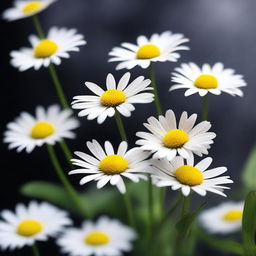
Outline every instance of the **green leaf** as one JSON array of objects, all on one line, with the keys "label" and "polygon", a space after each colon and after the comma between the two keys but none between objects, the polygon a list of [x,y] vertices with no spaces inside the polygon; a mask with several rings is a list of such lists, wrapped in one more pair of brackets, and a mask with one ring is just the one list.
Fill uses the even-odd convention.
[{"label": "green leaf", "polygon": [[255,236],[256,226],[256,191],[251,191],[247,196],[245,202],[243,214],[242,225],[242,235],[244,254],[246,256],[255,256],[256,254]]},{"label": "green leaf", "polygon": [[[87,191],[87,192],[79,194],[81,202],[84,207],[85,211],[89,217],[93,217],[97,215],[102,213],[109,214],[113,216],[119,216],[122,211],[122,207],[120,207],[122,197],[117,193],[116,188],[106,188],[99,190],[92,188]],[[48,201],[52,203],[68,210],[75,213],[79,214],[79,213],[74,206],[71,200],[69,200],[69,196],[63,186],[56,184],[48,182],[40,181],[33,181],[23,185],[20,190],[22,195],[34,198]]]},{"label": "green leaf", "polygon": [[242,245],[234,241],[227,239],[223,239],[221,240],[214,237],[210,236],[206,233],[201,230],[198,229],[196,232],[197,232],[197,235],[200,240],[212,247],[223,252],[233,253],[234,254],[239,255],[243,255],[243,250]]},{"label": "green leaf", "polygon": [[244,168],[242,174],[242,179],[243,185],[247,192],[251,190],[252,190],[256,189],[256,146],[255,144],[251,151],[247,160]]},{"label": "green leaf", "polygon": [[196,210],[186,214],[177,222],[176,227],[176,228],[178,232],[179,239],[184,239],[188,233],[191,226],[198,215],[205,206],[206,205],[206,201],[205,203],[202,203]]}]

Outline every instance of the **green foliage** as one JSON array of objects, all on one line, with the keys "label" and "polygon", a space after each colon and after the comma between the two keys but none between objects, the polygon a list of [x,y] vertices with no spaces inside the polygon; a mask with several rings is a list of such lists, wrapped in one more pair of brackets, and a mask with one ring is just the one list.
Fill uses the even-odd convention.
[{"label": "green foliage", "polygon": [[245,202],[243,214],[242,225],[242,238],[243,242],[244,256],[255,256],[256,254],[255,234],[256,228],[256,191],[251,191],[247,196]]}]

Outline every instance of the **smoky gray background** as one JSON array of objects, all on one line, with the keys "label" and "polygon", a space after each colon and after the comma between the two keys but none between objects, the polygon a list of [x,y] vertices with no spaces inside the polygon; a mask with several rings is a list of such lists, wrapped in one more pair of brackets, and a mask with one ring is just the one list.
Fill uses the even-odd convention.
[{"label": "smoky gray background", "polygon": [[[71,58],[63,61],[57,70],[70,103],[73,96],[90,93],[84,85],[84,81],[92,81],[104,87],[106,75],[111,71],[118,80],[127,70],[115,71],[116,63],[108,63],[108,53],[114,46],[118,46],[123,42],[135,43],[137,36],[144,35],[149,36],[154,33],[160,33],[167,30],[183,34],[190,39],[189,46],[191,51],[181,51],[181,57],[177,63],[156,63],[155,68],[161,101],[164,110],[173,109],[178,117],[184,110],[191,114],[201,112],[201,98],[197,95],[184,98],[184,90],[179,90],[169,93],[170,81],[170,73],[183,62],[195,62],[199,65],[206,63],[213,64],[217,62],[223,62],[225,67],[235,69],[237,73],[242,74],[249,85],[243,89],[244,93],[244,98],[235,97],[225,94],[218,96],[210,96],[209,119],[212,123],[212,130],[218,134],[209,155],[214,158],[212,167],[227,166],[229,175],[236,181],[232,188],[240,186],[240,174],[247,156],[256,138],[255,78],[256,34],[255,28],[256,20],[256,4],[255,0],[107,0],[60,0],[39,15],[45,31],[54,26],[72,28],[77,28],[85,37],[88,45],[80,47],[80,53],[71,53]],[[34,109],[38,105],[48,106],[59,101],[47,70],[42,68],[38,71],[30,70],[23,72],[19,72],[9,64],[9,51],[28,45],[28,35],[35,32],[30,19],[24,19],[19,21],[9,23],[1,22],[1,41],[3,45],[1,49],[1,85],[2,89],[1,128],[1,134],[5,131],[5,126],[23,111],[34,113]],[[13,208],[17,201],[28,201],[28,199],[19,195],[19,187],[30,179],[58,181],[53,171],[44,148],[36,148],[32,154],[19,153],[7,150],[7,145],[1,144],[2,158],[2,174],[0,190],[1,208]],[[86,149],[85,144],[87,140],[98,139],[102,144],[105,140],[109,140],[117,146],[120,141],[119,135],[114,119],[107,119],[102,125],[98,125],[95,120],[89,121],[84,118],[80,118],[81,126],[77,131],[77,139],[73,141],[68,141],[72,151]],[[154,104],[135,105],[136,109],[130,118],[123,118],[131,148],[136,140],[135,132],[145,130],[142,124],[150,116],[155,115]],[[148,76],[147,70],[135,68],[131,71],[133,80],[140,75]],[[212,203],[219,202],[224,199],[214,195],[208,195]],[[1,10],[10,6],[12,1],[1,1]],[[69,177],[77,188],[79,176]],[[66,171],[69,171],[68,165],[63,164]]]}]

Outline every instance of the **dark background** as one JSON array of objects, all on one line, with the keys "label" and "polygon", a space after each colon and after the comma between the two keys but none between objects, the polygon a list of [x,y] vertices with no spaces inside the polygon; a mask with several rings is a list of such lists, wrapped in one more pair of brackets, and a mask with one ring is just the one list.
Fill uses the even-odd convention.
[{"label": "dark background", "polygon": [[[233,68],[239,73],[244,75],[249,86],[243,89],[245,94],[244,98],[234,97],[226,94],[210,97],[210,109],[209,118],[213,125],[212,130],[218,134],[210,153],[214,159],[213,166],[227,166],[230,174],[235,182],[233,188],[239,186],[241,169],[248,153],[255,140],[255,121],[256,117],[255,98],[255,76],[256,34],[255,30],[256,18],[255,14],[256,6],[255,0],[132,0],[60,0],[39,15],[46,32],[53,25],[61,27],[75,28],[84,35],[88,45],[81,47],[80,53],[72,53],[70,59],[66,60],[57,69],[69,102],[76,95],[88,93],[84,85],[84,81],[92,81],[105,87],[105,78],[108,72],[112,72],[118,79],[124,74],[125,70],[115,72],[115,63],[107,64],[108,54],[112,47],[117,46],[124,41],[135,43],[137,36],[143,34],[149,36],[153,33],[160,33],[166,30],[182,33],[191,40],[189,44],[191,51],[181,51],[182,56],[178,63],[156,64],[156,71],[161,101],[165,110],[169,108],[173,109],[178,116],[185,109],[191,114],[195,112],[200,114],[201,98],[197,95],[184,98],[184,90],[178,90],[171,93],[167,92],[170,86],[170,72],[182,62],[193,61],[200,65],[204,63],[214,64],[219,61],[223,62],[226,67]],[[47,70],[43,68],[36,72],[32,69],[24,72],[20,72],[9,65],[9,51],[28,45],[28,35],[35,32],[30,18],[8,23],[2,21],[1,26],[1,103],[1,134],[3,134],[6,124],[11,121],[23,111],[33,112],[37,105],[47,106],[57,102],[57,97]],[[14,151],[7,151],[7,145],[1,144],[1,164],[0,192],[1,208],[13,208],[19,200],[27,203],[28,199],[19,195],[19,187],[27,181],[36,179],[57,181],[44,148],[36,148],[32,154],[23,153],[18,154]],[[116,146],[119,142],[119,135],[115,125],[114,119],[108,119],[100,127],[95,120],[89,121],[82,117],[80,127],[77,131],[77,139],[68,143],[73,150],[84,150],[86,141],[94,138],[102,142],[110,139]],[[142,122],[148,117],[155,114],[154,104],[137,105],[130,118],[124,118],[125,124],[131,145],[135,140],[135,132],[143,129]],[[142,74],[147,75],[146,71],[136,67],[132,72],[132,79]],[[12,1],[1,1],[1,9],[3,10],[11,5]],[[211,202],[219,202],[223,198],[213,195],[209,195]],[[209,256],[216,254],[200,247],[200,256],[207,252]],[[50,255],[49,250],[42,246],[42,255]],[[25,249],[14,255],[22,255],[30,252]],[[79,178],[73,176],[72,180],[77,187]],[[14,254],[2,253],[6,256]]]}]

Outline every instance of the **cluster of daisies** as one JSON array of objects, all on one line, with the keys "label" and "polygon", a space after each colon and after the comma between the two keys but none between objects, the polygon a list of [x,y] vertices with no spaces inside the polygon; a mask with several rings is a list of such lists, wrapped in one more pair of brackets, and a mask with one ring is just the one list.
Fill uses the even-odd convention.
[{"label": "cluster of daisies", "polygon": [[[229,176],[224,175],[227,171],[226,167],[210,167],[213,160],[210,156],[197,161],[194,156],[201,157],[208,154],[216,134],[210,131],[212,124],[208,121],[197,121],[197,114],[189,115],[184,111],[178,119],[172,109],[168,109],[163,116],[149,117],[144,124],[146,131],[137,132],[136,147],[129,148],[127,141],[121,141],[116,150],[108,140],[102,145],[96,140],[88,141],[85,146],[89,149],[85,152],[77,151],[73,153],[78,157],[70,160],[76,168],[68,173],[82,175],[80,186],[95,180],[98,190],[109,184],[116,187],[120,193],[126,193],[126,179],[135,182],[151,178],[155,187],[169,187],[173,190],[180,190],[185,198],[193,192],[205,197],[208,191],[225,197],[225,191],[232,182]],[[0,225],[0,247],[14,249],[33,244],[37,241],[46,241],[49,237],[57,237],[57,243],[64,253],[75,256],[100,255],[117,256],[132,249],[132,242],[136,237],[135,231],[117,221],[102,216],[97,222],[85,221],[80,228],[65,227],[72,224],[66,212],[46,203],[31,202],[28,207],[18,203],[15,214],[8,210],[2,211]],[[156,88],[151,87],[151,80],[142,76],[132,79],[128,71],[118,81],[112,73],[107,75],[105,84],[99,85],[88,81],[84,83],[92,94],[75,96],[71,105],[73,109],[79,110],[78,117],[86,116],[88,120],[97,119],[98,124],[102,124],[109,117],[119,116],[130,117],[135,108],[134,104],[150,103],[154,101]],[[76,138],[73,129],[79,128],[79,122],[73,117],[70,109],[62,109],[56,104],[45,109],[39,105],[35,110],[35,116],[25,112],[7,125],[7,130],[4,135],[4,142],[9,144],[9,148],[30,153],[38,146],[53,145],[63,140]],[[31,46],[10,53],[12,65],[22,71],[32,68],[36,70],[51,65],[61,65],[61,58],[70,58],[70,51],[79,51],[79,47],[86,44],[85,38],[74,29],[52,27],[44,38],[32,34],[29,38]],[[118,62],[116,69],[131,69],[137,66],[146,69],[156,62],[176,62],[181,55],[177,51],[190,49],[184,43],[190,41],[181,34],[176,34],[169,31],[160,34],[153,34],[150,38],[139,36],[136,44],[122,43],[120,47],[114,47],[110,53],[109,62]],[[200,67],[194,63],[183,63],[171,74],[171,81],[175,84],[170,87],[170,91],[186,88],[185,97],[197,93],[201,96],[211,93],[217,95],[225,92],[233,96],[242,96],[241,87],[246,86],[242,76],[235,73],[234,69],[225,69],[222,63],[217,63],[211,67],[208,63]],[[229,202],[203,212],[198,219],[210,233],[226,233],[238,230],[241,226],[243,203]],[[15,1],[14,7],[5,11],[3,17],[10,21],[28,17],[32,17],[52,4],[56,0],[24,1]]]}]

